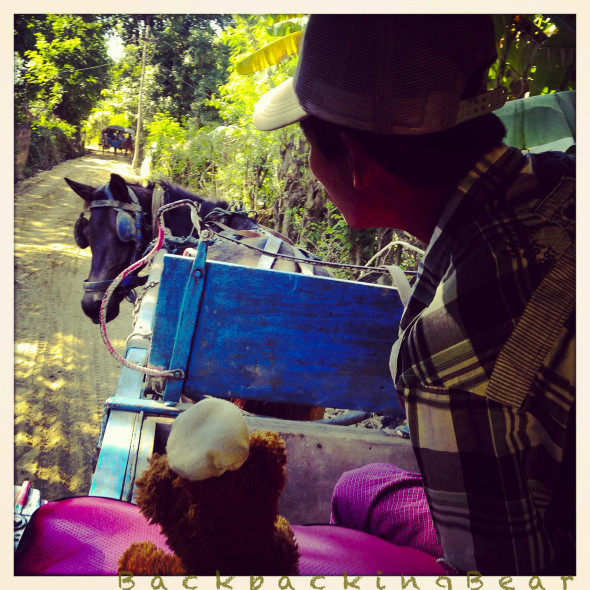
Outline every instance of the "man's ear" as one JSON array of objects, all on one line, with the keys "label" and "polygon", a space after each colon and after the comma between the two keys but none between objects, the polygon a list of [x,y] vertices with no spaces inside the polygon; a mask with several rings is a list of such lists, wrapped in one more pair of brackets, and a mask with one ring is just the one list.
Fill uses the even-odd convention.
[{"label": "man's ear", "polygon": [[340,131],[340,138],[348,152],[349,165],[351,171],[354,189],[360,190],[366,187],[367,183],[371,181],[372,168],[375,162],[357,140],[347,131]]}]

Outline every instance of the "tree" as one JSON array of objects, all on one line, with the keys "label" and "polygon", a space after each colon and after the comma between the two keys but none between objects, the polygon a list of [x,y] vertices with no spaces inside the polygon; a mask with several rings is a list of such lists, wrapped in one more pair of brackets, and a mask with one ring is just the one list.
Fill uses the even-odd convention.
[{"label": "tree", "polygon": [[495,15],[494,19],[497,37],[499,58],[490,73],[491,85],[502,84],[511,90],[510,98],[514,99],[560,91],[575,89],[575,56],[576,22],[575,15],[520,15]]},{"label": "tree", "polygon": [[229,62],[229,49],[217,41],[217,34],[232,21],[231,17],[219,15],[154,15],[151,19],[153,35],[157,40],[152,59],[155,69],[155,81],[158,97],[158,109],[177,119],[188,117],[198,120],[200,124],[220,120],[217,111],[207,102],[226,79]]},{"label": "tree", "polygon": [[229,49],[217,41],[218,33],[233,20],[230,15],[183,14],[149,14],[145,15],[115,15],[117,34],[122,38],[127,54],[137,51],[148,25],[155,42],[148,47],[147,65],[153,74],[153,84],[146,85],[146,102],[154,104],[153,112],[165,112],[179,120],[183,118],[198,118],[204,125],[209,119],[220,121],[217,113],[207,102],[219,85],[223,84],[227,77]]},{"label": "tree", "polygon": [[16,94],[21,100],[17,107],[30,109],[34,116],[48,113],[74,126],[78,126],[89,114],[100,95],[100,91],[107,83],[111,61],[107,53],[104,35],[108,23],[96,15],[16,15],[15,20],[16,43],[15,47],[19,65],[19,76],[16,83]]},{"label": "tree", "polygon": [[92,109],[108,79],[110,62],[107,54],[104,33],[109,27],[109,18],[93,15],[41,15],[15,15],[15,82],[14,87],[15,103],[15,176],[20,179],[31,170],[49,168],[66,159],[81,155],[84,146],[81,140],[81,125]]},{"label": "tree", "polygon": [[[97,121],[103,121],[106,114],[110,113],[110,123],[116,118],[124,118],[126,126],[136,129],[139,97],[141,93],[141,130],[158,121],[157,129],[162,130],[168,120],[184,124],[190,120],[193,127],[220,120],[217,109],[208,102],[220,84],[225,82],[227,75],[229,49],[217,41],[218,32],[233,18],[225,15],[168,15],[164,14],[130,15],[120,14],[109,17],[115,33],[122,39],[125,51],[123,58],[113,65],[111,72],[112,83],[103,92],[101,101],[96,106],[88,125],[94,137],[97,132]],[[140,147],[144,144],[142,132],[137,143]],[[145,49],[145,70],[142,75],[144,45]],[[162,139],[165,134],[158,132],[158,140]],[[166,152],[160,146],[157,151],[162,154]],[[141,77],[145,83],[141,92]]]}]

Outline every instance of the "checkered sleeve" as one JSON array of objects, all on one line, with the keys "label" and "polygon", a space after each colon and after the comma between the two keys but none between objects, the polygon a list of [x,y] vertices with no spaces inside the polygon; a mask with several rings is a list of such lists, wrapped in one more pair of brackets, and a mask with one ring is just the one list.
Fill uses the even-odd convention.
[{"label": "checkered sleeve", "polygon": [[[573,200],[571,187],[558,184],[559,202],[551,223],[539,211],[548,199],[539,199],[538,181],[533,173],[514,174],[515,167],[524,165],[520,156],[511,151],[502,159],[480,164],[480,172],[467,181],[448,219],[429,248],[402,323],[399,351],[392,365],[398,391],[403,395],[410,431],[434,524],[448,563],[459,571],[478,571],[483,574],[534,574],[553,571],[557,553],[552,538],[556,526],[554,507],[569,494],[560,482],[574,473],[564,474],[568,431],[574,411],[574,377],[575,333],[572,308],[560,308],[562,298],[574,288],[570,281],[558,281],[549,306],[535,302],[533,316],[526,317],[534,296],[546,276],[566,263],[572,244],[572,231],[555,220]],[[491,394],[490,381],[496,383],[497,363],[509,341],[511,345],[509,356],[526,356],[522,366],[536,366],[522,392],[517,370],[510,377],[511,358],[505,359],[499,386]],[[536,322],[548,321],[562,309],[555,330],[540,344],[530,338]],[[531,330],[517,326],[525,320],[533,322]],[[539,358],[527,360],[530,346]]]}]

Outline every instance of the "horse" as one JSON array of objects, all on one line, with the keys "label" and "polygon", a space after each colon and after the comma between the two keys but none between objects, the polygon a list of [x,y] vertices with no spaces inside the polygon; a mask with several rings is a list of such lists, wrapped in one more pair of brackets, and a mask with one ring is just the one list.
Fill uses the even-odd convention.
[{"label": "horse", "polygon": [[[84,294],[81,302],[84,313],[98,325],[101,304],[106,290],[117,276],[142,256],[156,235],[155,217],[160,206],[186,199],[198,204],[199,217],[224,235],[232,235],[231,240],[216,238],[208,248],[208,259],[250,266],[258,266],[291,272],[331,276],[325,268],[305,264],[313,256],[298,247],[287,237],[271,229],[261,226],[244,212],[232,209],[227,202],[207,200],[167,181],[151,182],[146,186],[127,182],[122,176],[112,173],[108,184],[95,187],[64,178],[73,191],[84,200],[84,208],[74,226],[74,239],[80,248],[90,247],[92,254],[90,273],[84,284]],[[164,213],[164,224],[172,235],[175,253],[180,254],[188,247],[195,248],[195,240],[190,238],[195,228],[187,207],[178,207]],[[306,406],[247,401],[243,409],[256,413],[292,419],[318,419],[323,417],[323,409]],[[112,321],[118,314],[121,301],[137,287],[146,283],[148,277],[140,277],[134,273],[126,278],[113,292],[105,314],[106,322]],[[302,262],[263,255],[259,250],[290,256]],[[244,246],[234,243],[236,238]]]},{"label": "horse", "polygon": [[133,139],[129,136],[127,136],[124,140],[122,145],[120,149],[125,152],[125,155],[129,155],[132,150],[133,152],[134,146]]},{"label": "horse", "polygon": [[110,145],[108,141],[108,136],[104,132],[101,136],[101,148],[102,152],[109,151],[110,149]]}]

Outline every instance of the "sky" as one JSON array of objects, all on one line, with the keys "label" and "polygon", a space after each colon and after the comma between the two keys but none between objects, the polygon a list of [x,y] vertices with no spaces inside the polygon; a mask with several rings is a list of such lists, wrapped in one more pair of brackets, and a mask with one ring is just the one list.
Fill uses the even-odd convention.
[{"label": "sky", "polygon": [[118,61],[122,57],[123,53],[123,48],[122,39],[117,36],[113,36],[108,38],[108,46],[107,50],[109,55],[113,60]]}]

